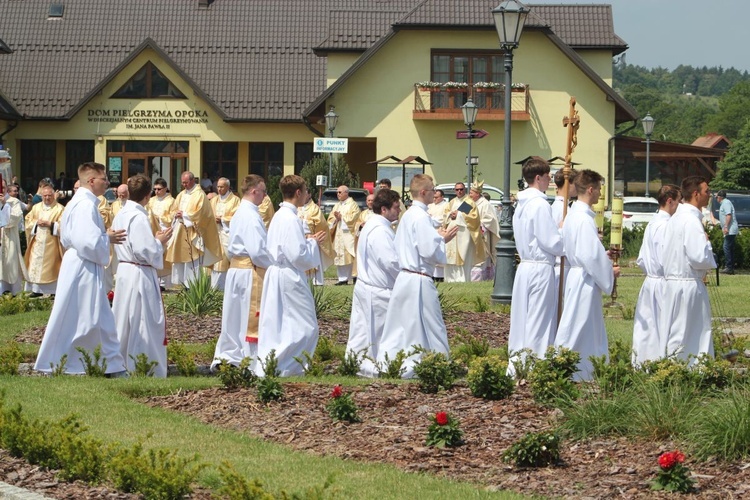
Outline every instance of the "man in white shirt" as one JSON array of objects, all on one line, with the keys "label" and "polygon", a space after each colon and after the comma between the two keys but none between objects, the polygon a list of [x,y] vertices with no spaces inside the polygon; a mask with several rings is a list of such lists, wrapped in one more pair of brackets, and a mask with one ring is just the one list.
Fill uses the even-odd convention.
[{"label": "man in white shirt", "polygon": [[126,376],[125,363],[121,353],[113,314],[106,295],[107,291],[104,286],[104,266],[109,262],[110,244],[120,244],[126,240],[125,230],[106,229],[99,213],[97,196],[103,195],[108,185],[105,165],[87,161],[78,168],[80,187],[66,207],[60,224],[61,243],[66,249],[60,270],[56,297],[34,368],[39,371],[50,372],[63,363],[64,372],[70,374],[83,374],[86,370],[81,355],[76,348],[80,347],[91,353],[101,345],[101,355],[107,364],[106,373],[112,376]]},{"label": "man in white shirt", "polygon": [[252,174],[245,177],[241,189],[243,196],[231,225],[226,250],[230,263],[226,278],[223,307],[221,332],[216,347],[212,364],[212,370],[223,360],[238,367],[246,356],[251,359],[250,369],[254,370],[257,366],[258,336],[259,315],[264,276],[271,262],[266,244],[267,232],[258,208],[262,202],[266,193],[266,186],[262,177]]},{"label": "man in white shirt", "polygon": [[646,275],[638,297],[635,309],[634,327],[632,349],[632,365],[637,366],[646,361],[663,358],[666,347],[666,337],[659,333],[659,325],[661,309],[661,303],[664,293],[664,275],[662,255],[665,227],[679,205],[681,200],[680,187],[673,185],[664,185],[658,192],[659,211],[648,224],[645,230],[642,243],[637,260],[637,264]]},{"label": "man in white shirt", "polygon": [[513,217],[513,229],[515,242],[521,261],[517,269],[513,286],[508,347],[511,361],[508,366],[508,375],[515,374],[514,362],[522,357],[521,350],[528,349],[539,358],[543,358],[548,347],[554,343],[557,326],[557,290],[555,286],[554,266],[555,258],[563,253],[563,242],[554,220],[545,193],[550,181],[548,163],[541,159],[531,159],[522,167],[522,175],[529,187],[518,193],[518,204]]},{"label": "man in white shirt", "polygon": [[357,248],[357,259],[358,279],[354,288],[349,334],[346,352],[353,352],[359,356],[364,352],[365,358],[360,365],[360,375],[370,377],[377,376],[377,368],[371,360],[377,359],[377,350],[382,334],[389,301],[394,284],[400,270],[394,243],[395,235],[390,224],[398,219],[400,211],[400,195],[391,189],[380,189],[374,197],[372,204],[373,215],[370,216],[360,235]]},{"label": "man in white shirt", "polygon": [[556,347],[564,347],[578,352],[581,358],[574,380],[584,381],[593,379],[593,367],[589,356],[608,356],[608,343],[602,311],[602,295],[611,293],[615,277],[619,276],[619,266],[613,266],[599,239],[591,207],[596,203],[600,196],[602,177],[598,172],[585,169],[576,174],[575,182],[578,199],[571,207],[563,224],[562,232],[564,252],[570,264],[570,271],[565,283],[565,304],[554,343]]},{"label": "man in white shirt", "polygon": [[667,338],[664,356],[674,356],[684,360],[690,359],[690,365],[695,364],[695,358],[690,358],[704,353],[713,356],[714,352],[713,348],[711,322],[711,311],[707,289],[703,281],[706,272],[716,267],[712,248],[703,226],[701,209],[710,201],[710,190],[705,178],[698,176],[690,176],[682,180],[681,189],[683,200],[665,227],[662,254],[662,258],[665,280],[661,319],[659,326],[659,333]]},{"label": "man in white shirt", "polygon": [[[307,187],[304,178],[294,175],[287,175],[280,180],[280,189],[284,199],[270,224],[267,237],[267,247],[271,261],[264,277],[259,319],[258,346],[258,358],[264,362],[269,354],[274,350],[280,376],[290,376],[302,374],[305,369],[294,358],[302,358],[305,351],[312,357],[316,347],[318,338],[318,325],[313,297],[307,279],[306,271],[319,265],[313,248],[326,237],[322,231],[305,237],[302,220],[297,216],[297,209],[307,201]],[[254,368],[259,377],[265,375],[264,367],[260,364]]]},{"label": "man in white shirt", "polygon": [[[455,225],[448,229],[440,228],[436,230],[427,211],[427,203],[433,198],[434,186],[432,178],[424,174],[417,174],[411,179],[410,188],[413,203],[401,220],[394,240],[400,269],[391,295],[380,344],[377,349],[377,360],[382,366],[387,358],[392,361],[401,350],[409,353],[415,344],[427,350],[447,354],[449,350],[447,335],[436,287],[432,279],[435,265],[446,263],[445,244],[456,236],[458,229]],[[414,366],[423,357],[420,353],[409,356],[404,363],[404,378],[414,378]]]}]

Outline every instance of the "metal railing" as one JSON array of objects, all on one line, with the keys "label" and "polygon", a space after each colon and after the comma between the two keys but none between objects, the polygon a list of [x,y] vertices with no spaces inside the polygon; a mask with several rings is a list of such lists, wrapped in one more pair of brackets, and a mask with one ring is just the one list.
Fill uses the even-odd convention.
[{"label": "metal railing", "polygon": [[[471,87],[463,88],[421,87],[415,84],[414,89],[414,111],[415,115],[420,113],[451,114],[459,113],[469,97],[473,99],[474,104],[479,108],[480,115],[505,115],[504,102],[505,88],[475,88]],[[527,84],[522,87],[511,89],[511,111],[513,113],[529,114],[529,88]]]}]

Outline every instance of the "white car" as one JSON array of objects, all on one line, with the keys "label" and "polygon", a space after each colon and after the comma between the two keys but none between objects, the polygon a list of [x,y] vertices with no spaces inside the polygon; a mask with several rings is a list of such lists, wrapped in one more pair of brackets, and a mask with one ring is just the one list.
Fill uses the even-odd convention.
[{"label": "white car", "polygon": [[[489,194],[490,198],[490,202],[496,209],[499,214],[502,210],[502,203],[503,191],[496,187],[484,183],[483,188],[483,193]],[[444,192],[444,197],[446,200],[450,200],[456,196],[455,189],[455,183],[446,184],[441,184],[435,187],[436,191],[438,188]]]},{"label": "white car", "polygon": [[[623,228],[631,230],[637,225],[641,225],[645,226],[659,210],[658,200],[650,197],[623,197]],[[611,210],[605,212],[604,217],[611,220]]]}]

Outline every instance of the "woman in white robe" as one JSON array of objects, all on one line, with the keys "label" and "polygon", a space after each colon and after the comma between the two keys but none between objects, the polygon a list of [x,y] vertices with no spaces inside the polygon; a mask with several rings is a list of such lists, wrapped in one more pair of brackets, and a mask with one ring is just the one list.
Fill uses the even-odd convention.
[{"label": "woman in white robe", "polygon": [[112,225],[113,230],[124,230],[131,236],[123,244],[114,246],[118,261],[118,268],[113,310],[121,353],[130,372],[135,372],[135,361],[140,354],[145,354],[149,360],[157,363],[153,369],[153,376],[160,378],[167,377],[167,344],[165,316],[157,271],[163,268],[163,249],[171,234],[171,228],[159,231],[153,237],[149,217],[145,207],[150,198],[151,181],[143,175],[136,175],[127,180],[130,197],[138,201],[128,200],[114,218]]}]

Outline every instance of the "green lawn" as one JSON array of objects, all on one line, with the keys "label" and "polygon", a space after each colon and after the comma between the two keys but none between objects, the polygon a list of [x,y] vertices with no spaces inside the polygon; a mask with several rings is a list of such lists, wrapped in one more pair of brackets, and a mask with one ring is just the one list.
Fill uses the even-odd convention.
[{"label": "green lawn", "polygon": [[[93,434],[106,441],[130,443],[150,433],[147,445],[177,449],[187,455],[198,453],[203,461],[217,466],[222,460],[230,460],[238,471],[250,478],[259,478],[271,489],[298,492],[310,486],[319,485],[333,474],[335,487],[346,497],[369,498],[434,498],[440,496],[454,498],[515,498],[515,495],[490,492],[474,485],[449,481],[426,475],[405,473],[392,466],[354,462],[331,457],[317,457],[253,438],[240,432],[215,428],[186,416],[148,407],[138,402],[135,397],[151,394],[166,394],[188,389],[197,389],[219,385],[215,378],[188,378],[112,380],[83,377],[6,377],[0,377],[0,386],[5,391],[7,404],[21,403],[31,417],[59,419],[73,412],[78,413]],[[745,300],[750,275],[721,276],[721,286],[709,285],[712,302],[723,316],[750,317],[750,301]],[[467,283],[463,284],[440,284],[439,289],[445,302],[458,309],[477,310],[481,304],[489,305],[492,283]],[[4,325],[0,334],[0,345],[6,345],[18,333],[35,326],[44,325],[48,315],[45,311],[2,317]],[[643,278],[637,269],[626,268],[618,283],[619,301],[626,310],[634,307]],[[633,321],[613,316],[605,320],[610,341],[618,339],[630,345]],[[350,298],[354,287],[328,287],[335,300]],[[217,474],[213,467],[201,474],[201,482],[208,486],[216,486]],[[33,360],[38,346],[24,346],[26,360]],[[488,310],[507,311],[507,306],[490,305]],[[317,381],[328,384],[337,378],[328,376]]]}]

